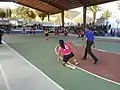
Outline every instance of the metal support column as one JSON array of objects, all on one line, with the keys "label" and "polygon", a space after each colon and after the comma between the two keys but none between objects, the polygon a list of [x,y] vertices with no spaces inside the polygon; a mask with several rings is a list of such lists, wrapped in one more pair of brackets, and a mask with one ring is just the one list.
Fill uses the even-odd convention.
[{"label": "metal support column", "polygon": [[85,6],[83,6],[83,28],[85,31],[86,21],[86,13],[87,7]]},{"label": "metal support column", "polygon": [[48,13],[48,21],[50,21],[50,15]]},{"label": "metal support column", "polygon": [[64,27],[64,11],[63,9],[61,13],[62,23],[62,27]]}]

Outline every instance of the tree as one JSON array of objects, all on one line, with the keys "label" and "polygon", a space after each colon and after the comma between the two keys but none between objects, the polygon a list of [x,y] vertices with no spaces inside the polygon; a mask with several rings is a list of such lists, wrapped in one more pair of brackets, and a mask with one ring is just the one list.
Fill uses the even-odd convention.
[{"label": "tree", "polygon": [[36,11],[36,14],[40,17],[43,22],[44,20],[44,19],[47,15],[48,14],[38,11]]},{"label": "tree", "polygon": [[36,15],[32,10],[29,10],[26,16],[27,16],[29,20],[35,19]]},{"label": "tree", "polygon": [[11,9],[6,9],[6,17],[11,17],[12,12]]},{"label": "tree", "polygon": [[88,7],[88,9],[91,13],[92,11],[93,17],[93,25],[95,23],[96,17],[97,12],[101,10],[102,9],[98,6],[100,5],[94,5],[96,6],[92,6]]},{"label": "tree", "polygon": [[13,8],[15,9],[11,9],[12,14],[16,14],[16,9],[18,8]]},{"label": "tree", "polygon": [[16,10],[16,14],[18,18],[21,18],[26,19],[27,17],[26,16],[29,10],[30,9],[23,6],[19,6]]},{"label": "tree", "polygon": [[47,15],[44,13],[43,13],[39,16],[41,16],[41,20],[44,21],[44,19]]},{"label": "tree", "polygon": [[102,17],[107,18],[107,19],[111,17],[112,13],[108,10],[105,10],[102,15]]},{"label": "tree", "polygon": [[19,18],[28,19],[30,20],[35,19],[36,15],[30,8],[22,6],[20,6],[16,9],[16,13]]},{"label": "tree", "polygon": [[6,16],[5,12],[3,12],[5,11],[0,8],[0,17],[3,18]]},{"label": "tree", "polygon": [[61,19],[61,14],[56,14],[55,17],[56,18],[55,23],[59,25],[60,25],[62,20]]}]

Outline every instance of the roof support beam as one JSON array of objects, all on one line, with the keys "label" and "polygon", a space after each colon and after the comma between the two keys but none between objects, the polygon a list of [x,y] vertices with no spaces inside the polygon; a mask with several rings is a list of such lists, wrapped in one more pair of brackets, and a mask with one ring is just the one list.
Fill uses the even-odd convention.
[{"label": "roof support beam", "polygon": [[48,13],[48,21],[50,21],[50,15]]},{"label": "roof support beam", "polygon": [[114,1],[118,1],[116,0],[103,0],[103,1],[91,3],[88,3],[87,6],[92,6],[100,4],[108,3]]},{"label": "roof support beam", "polygon": [[61,13],[62,25],[63,28],[64,26],[64,10],[62,10]]},{"label": "roof support beam", "polygon": [[80,4],[81,3],[84,7],[86,3],[82,0],[79,0]]},{"label": "roof support beam", "polygon": [[83,28],[85,31],[86,21],[86,13],[87,7],[85,6],[83,6]]},{"label": "roof support beam", "polygon": [[64,10],[64,8],[54,4],[47,0],[39,0],[46,3],[60,10]]}]

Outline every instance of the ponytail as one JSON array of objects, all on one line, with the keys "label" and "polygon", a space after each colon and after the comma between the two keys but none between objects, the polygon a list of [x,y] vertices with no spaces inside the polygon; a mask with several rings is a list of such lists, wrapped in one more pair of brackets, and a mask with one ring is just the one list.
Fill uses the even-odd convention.
[{"label": "ponytail", "polygon": [[64,45],[64,41],[63,40],[59,40],[59,45],[60,43],[61,48],[66,49]]}]

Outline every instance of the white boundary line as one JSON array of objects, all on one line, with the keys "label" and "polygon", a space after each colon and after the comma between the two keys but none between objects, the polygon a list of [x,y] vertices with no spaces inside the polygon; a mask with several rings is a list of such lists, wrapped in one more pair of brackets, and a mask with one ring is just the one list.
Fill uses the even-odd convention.
[{"label": "white boundary line", "polygon": [[[120,85],[120,83],[107,79],[98,75],[92,73],[88,71],[77,66],[75,67],[83,71],[96,77],[109,82],[113,83],[117,85]],[[55,48],[55,52],[58,56],[57,50],[58,44]],[[59,58],[64,59],[62,57]],[[70,62],[70,64],[71,64],[71,63]],[[73,65],[73,64],[72,63],[72,65]],[[74,64],[74,66],[75,66],[75,65]]]},{"label": "white boundary line", "polygon": [[120,53],[115,52],[111,51],[104,50],[102,49],[98,49],[96,48],[94,49],[102,52],[106,52],[115,54],[119,54],[120,56]]},{"label": "white boundary line", "polygon": [[3,69],[1,63],[0,65],[0,69],[5,82],[7,89],[7,90],[11,90],[10,86],[6,77]]},{"label": "white boundary line", "polygon": [[[111,53],[120,55],[120,53],[112,51],[108,51],[103,49],[91,48],[98,51]],[[74,44],[77,42],[73,41],[71,42]],[[78,45],[77,44],[77,46],[78,46]]]},{"label": "white boundary line", "polygon": [[[120,40],[120,37],[109,37],[103,36],[105,37],[99,36],[95,36],[95,39],[109,39],[116,40]],[[69,36],[73,36],[73,37],[78,35],[76,34],[68,34]]]},{"label": "white boundary line", "polygon": [[[66,90],[64,89],[54,81],[44,73],[39,69],[36,67],[26,59],[16,51],[12,48],[6,43],[4,41],[5,46],[6,45],[18,55],[25,61],[30,65],[36,70],[39,72],[49,80],[55,85],[62,90]],[[9,89],[8,88],[8,90],[9,90]]]}]

